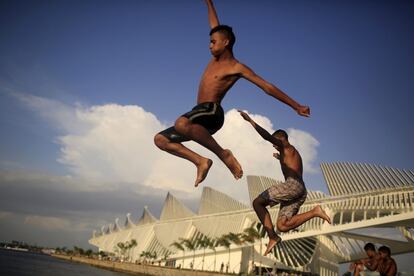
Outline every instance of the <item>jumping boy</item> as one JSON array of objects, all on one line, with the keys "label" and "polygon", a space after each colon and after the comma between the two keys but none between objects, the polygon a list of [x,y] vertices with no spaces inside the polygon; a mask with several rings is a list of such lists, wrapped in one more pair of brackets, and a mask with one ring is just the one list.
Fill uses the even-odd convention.
[{"label": "jumping boy", "polygon": [[212,164],[211,160],[196,153],[183,145],[182,142],[192,140],[207,148],[218,156],[230,170],[236,180],[241,178],[243,174],[241,166],[230,150],[221,147],[212,136],[221,128],[224,122],[224,112],[220,104],[226,93],[240,78],[246,79],[259,87],[269,95],[290,106],[301,116],[310,116],[310,109],[306,106],[302,106],[272,84],[264,80],[245,65],[236,60],[233,54],[233,46],[236,40],[231,27],[224,25],[220,25],[215,9],[211,0],[206,0],[209,21],[211,29],[210,34],[210,50],[213,57],[207,66],[200,82],[198,92],[197,105],[191,110],[178,118],[173,126],[155,135],[154,140],[157,147],[169,153],[188,160],[194,164],[197,168],[196,186],[205,179]]},{"label": "jumping boy", "polygon": [[259,125],[246,113],[239,110],[242,117],[251,124],[262,138],[271,143],[278,152],[273,154],[275,158],[279,159],[282,172],[285,178],[285,182],[276,184],[272,186],[259,195],[253,202],[253,207],[259,219],[267,232],[269,239],[268,245],[264,255],[267,255],[281,240],[274,230],[271,218],[266,206],[273,206],[280,203],[280,208],[277,221],[277,228],[282,232],[286,232],[301,225],[312,218],[319,217],[331,223],[330,219],[323,209],[318,205],[308,212],[297,214],[301,205],[305,202],[307,192],[302,178],[303,170],[302,159],[296,148],[289,143],[287,133],[280,129],[271,135]]}]

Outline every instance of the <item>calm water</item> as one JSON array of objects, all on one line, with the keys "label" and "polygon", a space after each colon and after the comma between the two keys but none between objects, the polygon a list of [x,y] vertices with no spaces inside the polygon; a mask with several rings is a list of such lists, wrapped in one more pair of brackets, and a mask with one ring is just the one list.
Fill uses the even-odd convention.
[{"label": "calm water", "polygon": [[125,276],[129,274],[114,272],[97,268],[87,265],[69,262],[51,257],[46,255],[42,255],[25,252],[19,252],[8,250],[0,249],[0,276],[33,276],[31,275],[39,276],[84,276],[82,275],[91,276]]}]

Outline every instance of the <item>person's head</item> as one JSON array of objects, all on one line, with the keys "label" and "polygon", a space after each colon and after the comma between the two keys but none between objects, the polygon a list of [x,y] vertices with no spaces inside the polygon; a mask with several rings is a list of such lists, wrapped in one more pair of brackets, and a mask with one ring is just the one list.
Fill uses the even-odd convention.
[{"label": "person's head", "polygon": [[287,132],[281,129],[279,129],[275,131],[272,135],[273,136],[279,140],[283,142],[284,141],[288,141],[288,136]]},{"label": "person's head", "polygon": [[235,42],[236,39],[231,27],[226,25],[219,25],[211,29],[210,34],[210,48],[211,52],[214,56],[218,56],[222,54],[226,49],[232,52],[233,46]]},{"label": "person's head", "polygon": [[370,243],[366,243],[368,244],[365,244],[364,249],[365,250],[368,257],[372,257],[375,256],[376,252],[376,248],[375,248],[374,244]]},{"label": "person's head", "polygon": [[382,246],[378,249],[379,253],[381,259],[386,259],[390,257],[391,255],[391,251],[389,247],[386,246]]}]

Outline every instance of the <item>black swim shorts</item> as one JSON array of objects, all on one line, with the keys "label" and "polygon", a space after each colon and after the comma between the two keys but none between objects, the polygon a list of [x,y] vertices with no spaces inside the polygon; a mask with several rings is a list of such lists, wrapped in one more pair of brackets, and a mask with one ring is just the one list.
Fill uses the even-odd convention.
[{"label": "black swim shorts", "polygon": [[[188,118],[192,123],[201,125],[206,128],[211,135],[215,133],[223,126],[224,122],[224,112],[222,108],[218,103],[210,102],[206,102],[197,105],[190,111],[181,116]],[[187,138],[178,133],[173,126],[164,130],[158,133],[168,138],[172,142],[179,143],[191,140]]]}]

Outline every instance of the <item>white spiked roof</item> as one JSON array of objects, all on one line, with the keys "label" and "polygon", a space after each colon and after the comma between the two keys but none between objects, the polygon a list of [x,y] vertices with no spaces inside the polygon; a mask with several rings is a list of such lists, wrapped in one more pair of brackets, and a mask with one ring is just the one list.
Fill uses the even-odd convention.
[{"label": "white spiked roof", "polygon": [[138,225],[142,225],[150,223],[156,222],[157,220],[149,211],[147,206],[144,206],[143,214],[142,215],[137,224]]},{"label": "white spiked roof", "polygon": [[414,184],[414,170],[403,170],[374,165],[356,163],[340,162],[334,163],[322,163],[321,168],[330,192],[334,196],[365,192],[379,189],[398,188],[409,186]]},{"label": "white spiked roof", "polygon": [[116,217],[115,222],[113,225],[112,231],[115,232],[122,230],[119,224],[119,218],[117,218]]},{"label": "white spiked roof", "polygon": [[112,233],[113,225],[114,224],[110,223],[106,231],[106,234],[108,234]]},{"label": "white spiked roof", "polygon": [[247,178],[248,189],[249,193],[250,201],[251,202],[261,193],[276,183],[278,183],[281,181],[276,181],[273,179],[268,177],[262,176],[258,176],[248,175]]},{"label": "white spiked roof", "polygon": [[134,226],[136,225],[132,222],[131,215],[130,213],[127,213],[126,218],[124,225],[125,230],[126,229],[129,229],[133,227]]},{"label": "white spiked roof", "polygon": [[216,213],[232,211],[236,210],[240,210],[249,208],[249,207],[238,201],[223,193],[213,189],[210,187],[204,187],[202,193],[200,205],[199,210],[200,215]]},{"label": "white spiked roof", "polygon": [[191,217],[195,215],[195,214],[182,203],[168,192],[167,196],[165,200],[164,205],[161,212],[160,219],[161,220],[177,219],[182,218]]}]

